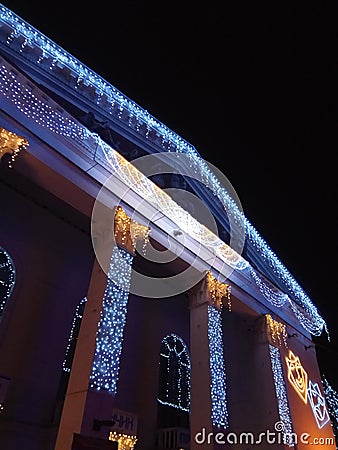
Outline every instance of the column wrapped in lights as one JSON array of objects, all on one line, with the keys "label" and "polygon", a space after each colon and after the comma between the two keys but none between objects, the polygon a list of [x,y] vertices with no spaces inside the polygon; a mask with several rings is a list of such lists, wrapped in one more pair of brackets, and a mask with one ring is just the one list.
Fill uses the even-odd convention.
[{"label": "column wrapped in lights", "polygon": [[99,390],[104,390],[115,394],[117,390],[117,384],[119,372],[120,358],[122,349],[123,335],[127,312],[127,306],[132,268],[133,256],[126,251],[115,246],[111,258],[108,280],[104,295],[100,320],[96,340],[96,345],[90,380],[90,387]]},{"label": "column wrapped in lights", "polygon": [[210,360],[211,384],[212,420],[213,425],[225,429],[228,425],[227,397],[226,392],[226,378],[223,345],[222,318],[222,300],[225,296],[227,300],[229,309],[231,309],[230,296],[230,285],[222,283],[218,280],[208,271],[206,277],[206,285],[209,298],[208,313],[208,332]]},{"label": "column wrapped in lights", "polygon": [[283,424],[283,433],[284,443],[290,446],[293,446],[293,427],[290,409],[289,406],[287,394],[286,384],[283,371],[280,349],[282,346],[287,347],[287,333],[285,324],[282,323],[273,319],[270,314],[265,314],[265,329],[269,344],[269,350],[273,376],[275,389],[277,400],[279,416],[280,420]]},{"label": "column wrapped in lights", "polygon": [[208,305],[208,331],[210,355],[211,388],[212,416],[212,422],[214,426],[225,428],[228,426],[227,395],[226,394],[226,379],[224,357],[223,352],[222,323],[221,310],[212,305]]},{"label": "column wrapped in lights", "polygon": [[128,243],[131,239],[133,245],[131,250],[135,250],[136,244],[140,241],[147,242],[150,229],[138,224],[130,219],[121,207],[117,207],[115,212],[114,225],[114,231],[117,242],[119,246],[115,245],[111,257],[107,283],[103,298],[101,315],[96,338],[96,346],[90,378],[90,387],[99,390],[104,390],[114,394],[116,393],[123,339],[124,330],[127,313],[127,306],[129,294],[134,253],[128,252],[125,248],[131,249]]}]

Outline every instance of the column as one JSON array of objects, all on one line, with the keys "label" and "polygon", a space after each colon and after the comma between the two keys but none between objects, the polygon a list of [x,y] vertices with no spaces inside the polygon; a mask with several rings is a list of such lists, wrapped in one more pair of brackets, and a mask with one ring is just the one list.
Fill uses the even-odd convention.
[{"label": "column", "polygon": [[226,380],[223,350],[223,343],[221,317],[221,312],[223,304],[223,299],[227,299],[228,307],[230,307],[230,286],[220,282],[208,271],[203,280],[189,292],[190,304],[190,336],[191,372],[191,450],[200,450],[213,448],[215,436],[218,432],[224,432],[228,425],[226,391]]}]

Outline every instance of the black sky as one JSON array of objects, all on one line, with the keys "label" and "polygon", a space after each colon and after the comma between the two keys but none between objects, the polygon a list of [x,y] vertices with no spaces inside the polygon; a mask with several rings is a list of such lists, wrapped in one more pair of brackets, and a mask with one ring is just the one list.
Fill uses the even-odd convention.
[{"label": "black sky", "polygon": [[135,1],[84,3],[9,0],[1,2],[104,78],[162,122],[196,147],[205,160],[214,164],[226,175],[236,191],[246,215],[318,307],[328,324],[332,340],[331,345],[326,338],[317,341],[322,369],[337,390],[338,386],[336,371],[338,333],[337,306],[337,204],[338,60],[338,3],[334,1],[242,2],[145,2]]}]

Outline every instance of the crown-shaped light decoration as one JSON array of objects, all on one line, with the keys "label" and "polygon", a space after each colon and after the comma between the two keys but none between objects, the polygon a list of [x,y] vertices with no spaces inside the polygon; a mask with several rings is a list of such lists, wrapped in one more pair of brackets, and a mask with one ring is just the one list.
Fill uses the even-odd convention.
[{"label": "crown-shaped light decoration", "polygon": [[15,134],[15,133],[11,132],[0,126],[0,159],[6,154],[12,155],[9,162],[9,167],[11,168],[19,152],[24,149],[28,146],[28,141],[24,138]]},{"label": "crown-shaped light decoration", "polygon": [[295,356],[293,352],[289,349],[289,355],[285,358],[286,360],[288,379],[291,384],[303,402],[307,404],[307,389],[308,377],[307,373],[303,367],[298,356]]},{"label": "crown-shaped light decoration", "polygon": [[320,389],[318,383],[313,383],[310,379],[308,387],[308,396],[309,402],[317,424],[318,428],[322,428],[325,424],[329,422],[330,418],[327,409],[326,405],[325,398]]}]

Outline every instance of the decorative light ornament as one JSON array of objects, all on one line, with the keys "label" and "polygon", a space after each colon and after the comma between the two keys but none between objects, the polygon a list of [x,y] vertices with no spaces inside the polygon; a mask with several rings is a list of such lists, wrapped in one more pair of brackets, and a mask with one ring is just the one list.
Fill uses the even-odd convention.
[{"label": "decorative light ornament", "polygon": [[118,206],[116,209],[114,223],[114,233],[116,238],[119,233],[123,234],[122,235],[122,246],[127,246],[127,240],[130,236],[132,243],[132,248],[135,253],[137,243],[141,241],[142,243],[142,252],[145,253],[146,247],[149,242],[150,227],[142,225],[135,221],[130,218],[125,212],[121,206]]},{"label": "decorative light ornament", "polygon": [[15,133],[11,132],[0,126],[0,159],[6,154],[12,155],[9,162],[9,167],[11,168],[17,156],[21,150],[25,149],[28,145],[28,141],[24,138],[15,134]]},{"label": "decorative light ornament", "polygon": [[313,383],[310,379],[307,392],[308,394],[309,402],[317,424],[320,429],[328,423],[330,419],[326,405],[325,398],[319,387],[318,383]]},{"label": "decorative light ornament", "polygon": [[287,333],[285,324],[283,324],[273,319],[270,314],[266,314],[265,316],[266,320],[266,326],[269,339],[269,342],[276,347],[281,347],[283,344],[287,349]]},{"label": "decorative light ornament", "polygon": [[223,283],[218,280],[214,277],[210,271],[208,271],[206,280],[207,282],[207,288],[210,296],[214,303],[216,307],[221,308],[223,303],[222,302],[223,298],[226,298],[229,311],[231,311],[231,287],[229,284]]},{"label": "decorative light ornament", "polygon": [[178,336],[174,334],[170,334],[163,339],[160,350],[160,382],[158,403],[169,406],[188,412],[190,411],[190,374],[191,368],[188,350],[183,340]]},{"label": "decorative light ornament", "polygon": [[307,404],[308,376],[300,361],[299,357],[294,355],[294,354],[290,349],[287,357],[285,357],[287,368],[288,377],[289,381],[303,402]]},{"label": "decorative light ornament", "polygon": [[137,437],[133,435],[124,434],[122,433],[118,433],[114,431],[115,432],[110,432],[109,436],[109,440],[112,441],[118,442],[118,450],[133,450],[134,447],[137,441]]},{"label": "decorative light ornament", "polygon": [[277,400],[278,405],[279,417],[284,426],[283,431],[284,443],[290,446],[294,445],[293,444],[292,440],[293,432],[293,428],[291,415],[288,400],[286,385],[283,373],[282,363],[280,349],[270,344],[269,347],[271,363],[275,389]]},{"label": "decorative light ornament", "polygon": [[10,297],[12,293],[15,284],[16,278],[16,273],[15,269],[14,264],[8,252],[0,246],[0,318],[2,314],[6,304]]},{"label": "decorative light ornament", "polygon": [[212,305],[208,305],[208,330],[209,346],[210,362],[211,384],[212,419],[213,426],[224,428],[228,428],[227,394],[226,396],[226,379],[224,357],[223,350],[222,323],[221,310]]}]

